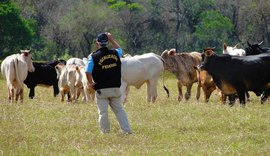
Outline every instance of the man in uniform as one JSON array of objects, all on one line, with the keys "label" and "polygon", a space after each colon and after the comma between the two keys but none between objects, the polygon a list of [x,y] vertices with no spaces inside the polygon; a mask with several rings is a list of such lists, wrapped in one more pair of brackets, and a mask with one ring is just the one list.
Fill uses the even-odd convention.
[{"label": "man in uniform", "polygon": [[[121,83],[121,62],[120,58],[122,57],[122,50],[117,42],[113,38],[111,34],[106,32],[107,33],[102,33],[98,34],[96,39],[96,43],[98,50],[90,56],[86,70],[86,75],[89,82],[91,82],[91,75],[92,75],[94,82],[93,86],[96,91],[96,101],[98,109],[99,116],[99,120],[100,128],[102,133],[110,133],[110,122],[108,116],[108,106],[110,106],[116,117],[119,123],[121,129],[124,134],[131,134],[132,132],[125,111],[122,106],[121,102],[121,93],[120,89]],[[114,49],[108,49],[107,44],[111,43]]]}]

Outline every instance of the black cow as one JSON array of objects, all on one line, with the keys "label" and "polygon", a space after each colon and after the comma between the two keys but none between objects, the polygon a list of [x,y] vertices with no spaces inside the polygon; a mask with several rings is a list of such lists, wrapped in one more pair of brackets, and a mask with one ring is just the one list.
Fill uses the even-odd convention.
[{"label": "black cow", "polygon": [[247,57],[249,55],[255,55],[265,53],[270,53],[270,48],[268,47],[261,47],[261,45],[263,42],[263,41],[259,43],[254,44],[250,44],[247,40],[248,47],[246,49],[246,53]]},{"label": "black cow", "polygon": [[45,63],[33,62],[34,68],[35,66],[35,71],[31,73],[29,71],[26,79],[24,82],[30,90],[29,94],[29,98],[33,99],[35,95],[35,91],[34,90],[37,85],[50,86],[54,85],[53,86],[54,92],[54,96],[56,96],[59,92],[57,74],[55,68],[55,67],[58,63],[62,63],[66,64],[66,61],[64,60],[57,60]]},{"label": "black cow", "polygon": [[216,55],[213,48],[206,48],[202,54],[203,58],[202,64],[200,65],[201,69],[205,70],[212,76],[215,83],[222,92],[227,95],[232,95],[237,93],[241,104],[244,105],[246,101],[245,96],[245,91],[252,91],[258,96],[262,94],[261,101],[262,103],[266,100],[270,93],[270,54],[266,53],[252,56],[241,57],[237,56],[223,55]]}]

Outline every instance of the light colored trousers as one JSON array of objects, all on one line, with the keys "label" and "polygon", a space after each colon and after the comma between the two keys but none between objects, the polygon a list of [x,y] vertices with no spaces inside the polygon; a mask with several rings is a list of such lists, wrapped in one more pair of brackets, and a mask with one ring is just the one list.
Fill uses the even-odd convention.
[{"label": "light colored trousers", "polygon": [[106,89],[101,89],[98,91],[96,91],[96,101],[98,109],[99,116],[99,120],[100,128],[102,133],[109,133],[110,131],[110,122],[108,116],[108,105],[110,106],[116,117],[119,123],[121,130],[125,133],[131,133],[131,129],[125,111],[122,106],[121,101],[121,93],[120,88],[104,88]]}]

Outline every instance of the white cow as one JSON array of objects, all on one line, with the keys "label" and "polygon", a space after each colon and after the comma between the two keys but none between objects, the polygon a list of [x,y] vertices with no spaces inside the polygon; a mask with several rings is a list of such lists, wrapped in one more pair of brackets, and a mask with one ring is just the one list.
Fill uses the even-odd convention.
[{"label": "white cow", "polygon": [[68,100],[67,101],[69,102],[77,99],[75,95],[78,95],[74,93],[78,90],[75,89],[76,75],[76,71],[78,68],[78,66],[76,65],[71,64],[71,65],[58,64],[55,68],[57,73],[57,78],[59,79],[58,83],[60,91],[61,96],[61,100],[63,103],[64,99],[65,94],[66,95],[68,96]]},{"label": "white cow", "polygon": [[78,58],[71,58],[67,60],[66,65],[80,65],[85,66],[86,65],[82,59]]},{"label": "white cow", "polygon": [[90,99],[94,100],[94,91],[87,79],[86,77],[85,70],[85,66],[75,65],[74,64],[70,65],[59,64],[55,67],[57,74],[57,78],[59,79],[59,83],[58,83],[60,90],[61,97],[61,101],[64,101],[64,96],[67,95],[68,97],[68,101],[73,101],[77,102],[78,99],[82,91],[83,95],[83,101],[90,101]]},{"label": "white cow", "polygon": [[146,81],[147,85],[147,101],[150,102],[155,102],[155,101],[157,97],[157,85],[159,76],[161,75],[164,70],[163,61],[161,60],[163,60],[160,56],[153,53],[146,53],[148,54],[139,55],[132,57],[121,58],[122,66],[121,65],[122,73],[122,83],[120,88],[122,93],[122,97],[121,98],[122,102],[126,101],[126,97],[128,93],[129,87],[130,86],[135,86],[138,90]]},{"label": "white cow", "polygon": [[235,56],[246,56],[246,53],[244,49],[238,49],[236,44],[234,47],[227,46],[227,45],[225,42],[223,45],[223,54],[227,54]]},{"label": "white cow", "polygon": [[93,79],[92,82],[88,82],[85,71],[85,66],[79,66],[78,70],[76,72],[76,79],[75,86],[78,88],[82,87],[83,89],[83,101],[90,102],[88,101],[93,101],[95,96],[95,91],[91,85],[93,85],[90,83],[93,83]]},{"label": "white cow", "polygon": [[14,54],[9,56],[4,59],[1,65],[1,72],[4,78],[7,82],[8,94],[8,98],[10,101],[14,101],[14,93],[16,94],[15,99],[17,102],[19,98],[23,103],[23,83],[27,76],[28,72],[34,72],[34,67],[32,63],[31,55],[30,50],[21,50],[21,54]]}]

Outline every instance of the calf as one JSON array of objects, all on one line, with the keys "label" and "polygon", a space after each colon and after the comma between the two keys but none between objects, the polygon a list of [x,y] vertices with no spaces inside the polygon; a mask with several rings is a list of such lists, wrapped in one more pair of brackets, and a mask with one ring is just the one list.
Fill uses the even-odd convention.
[{"label": "calf", "polygon": [[[171,72],[175,75],[178,80],[178,93],[179,91],[178,99],[179,103],[182,100],[183,96],[182,90],[182,86],[186,86],[187,90],[185,96],[186,101],[190,98],[192,85],[196,82],[198,82],[198,76],[196,71],[194,67],[199,65],[201,61],[201,55],[199,52],[183,53],[176,53],[175,49],[170,49],[172,50],[165,50],[161,55],[161,56],[165,61],[165,70],[167,70]],[[200,95],[200,87],[198,84],[196,98],[199,99]]]},{"label": "calf", "polygon": [[90,100],[93,101],[95,96],[95,91],[92,86],[93,80],[90,82],[88,82],[85,72],[85,66],[79,66],[77,70],[76,71],[76,76],[75,74],[76,80],[75,85],[77,89],[82,88],[83,88],[83,101],[89,102]]},{"label": "calf", "polygon": [[10,101],[14,101],[14,93],[16,94],[15,99],[15,101],[18,101],[19,97],[22,103],[23,99],[23,82],[26,78],[27,76],[27,72],[34,72],[35,69],[32,63],[31,55],[30,50],[21,50],[21,54],[14,54],[5,58],[2,63],[1,66],[1,72],[3,76],[4,80],[5,78],[7,82],[8,92],[8,98]]},{"label": "calf", "polygon": [[262,102],[269,96],[270,92],[270,73],[268,72],[270,69],[270,54],[262,54],[251,56],[241,57],[226,55],[222,55],[220,56],[215,54],[214,48],[205,48],[203,55],[203,61],[201,65],[201,69],[205,70],[212,76],[215,83],[222,92],[227,95],[231,95],[237,93],[241,104],[244,105],[246,101],[245,96],[245,91],[253,91],[256,95],[260,95],[264,92],[264,95],[261,99]]},{"label": "calf", "polygon": [[68,97],[68,102],[74,101],[76,102],[83,88],[81,81],[78,81],[76,78],[76,73],[78,72],[79,68],[79,66],[74,64],[70,65],[58,64],[55,68],[57,72],[57,77],[59,78],[59,82],[58,84],[60,88],[61,100],[63,103],[65,95],[69,96]]},{"label": "calf", "polygon": [[33,62],[34,68],[35,66],[35,71],[33,72],[28,72],[27,78],[26,78],[24,82],[30,90],[29,94],[29,98],[33,99],[35,95],[35,88],[37,85],[44,86],[48,87],[53,86],[54,94],[54,96],[58,95],[59,92],[57,74],[55,68],[55,66],[59,63],[64,63],[65,65],[66,61],[64,60],[57,60],[45,63]]},{"label": "calf", "polygon": [[209,75],[207,71],[203,70],[201,71],[195,67],[195,68],[198,72],[199,77],[198,79],[199,83],[198,83],[201,88],[202,88],[204,95],[205,102],[208,102],[212,93],[216,88],[216,86],[211,75]]}]

